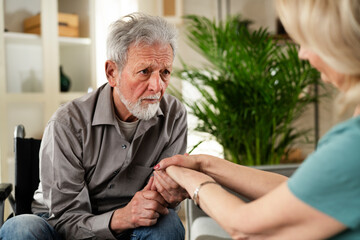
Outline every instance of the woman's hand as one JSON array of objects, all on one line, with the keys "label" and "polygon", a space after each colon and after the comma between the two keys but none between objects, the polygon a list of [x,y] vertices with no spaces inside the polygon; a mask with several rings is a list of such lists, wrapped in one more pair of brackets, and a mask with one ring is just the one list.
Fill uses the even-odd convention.
[{"label": "woman's hand", "polygon": [[183,155],[177,155],[161,160],[154,168],[154,170],[165,170],[167,167],[172,166],[178,166],[191,169],[198,171],[202,171],[202,167],[206,162],[208,157],[212,157],[211,156],[205,155],[193,155],[185,154]]},{"label": "woman's hand", "polygon": [[202,183],[206,181],[215,181],[211,177],[203,173],[197,171],[182,167],[176,166],[170,166],[166,168],[166,173],[176,182],[187,191],[191,198],[193,194],[195,189]]}]

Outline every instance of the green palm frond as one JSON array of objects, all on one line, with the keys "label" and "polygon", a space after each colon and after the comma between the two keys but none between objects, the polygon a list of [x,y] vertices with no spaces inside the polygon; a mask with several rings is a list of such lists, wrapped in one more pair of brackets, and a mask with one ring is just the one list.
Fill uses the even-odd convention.
[{"label": "green palm frond", "polygon": [[202,69],[194,68],[183,63],[183,69],[177,72],[177,76],[188,82],[198,90],[202,98],[196,101],[184,99],[185,103],[199,120],[196,130],[211,133],[224,148],[227,159],[240,164],[248,165],[277,164],[297,139],[309,133],[309,130],[301,131],[293,128],[292,122],[299,117],[307,105],[318,100],[312,94],[305,91],[307,87],[317,83],[319,75],[308,63],[299,59],[297,48],[293,43],[280,44],[272,38],[267,30],[261,28],[251,32],[248,27],[250,21],[241,19],[240,16],[233,16],[222,22],[217,23],[204,17],[193,15],[185,16],[187,24],[187,38],[191,47],[201,54],[209,62]]}]

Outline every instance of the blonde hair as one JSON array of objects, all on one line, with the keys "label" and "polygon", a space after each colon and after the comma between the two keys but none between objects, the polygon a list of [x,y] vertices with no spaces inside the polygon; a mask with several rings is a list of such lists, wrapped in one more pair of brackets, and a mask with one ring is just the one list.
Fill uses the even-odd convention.
[{"label": "blonde hair", "polygon": [[360,89],[358,85],[360,85],[360,0],[276,0],[276,6],[278,14],[284,27],[289,35],[297,42],[315,53],[327,64],[336,71],[345,75],[347,83],[351,86],[344,96],[343,103],[346,104],[353,103],[360,104]]}]

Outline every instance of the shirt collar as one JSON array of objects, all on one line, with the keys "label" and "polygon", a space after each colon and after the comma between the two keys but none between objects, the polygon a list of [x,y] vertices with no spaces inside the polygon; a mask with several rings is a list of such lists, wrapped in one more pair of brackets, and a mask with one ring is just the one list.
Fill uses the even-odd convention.
[{"label": "shirt collar", "polygon": [[[101,87],[97,90],[99,91],[94,114],[92,125],[117,125],[116,115],[115,114],[113,98],[112,91],[112,87],[107,83]],[[157,121],[157,117],[161,116],[165,115],[164,114],[161,108],[161,102],[164,100],[161,100],[160,105],[155,116],[147,121],[153,122],[154,120]],[[142,119],[141,122],[145,122]]]},{"label": "shirt collar", "polygon": [[113,107],[113,102],[112,91],[111,87],[107,82],[96,91],[99,91],[94,114],[92,125],[100,125],[105,124],[114,125],[116,124],[116,120],[114,111],[112,105]]}]

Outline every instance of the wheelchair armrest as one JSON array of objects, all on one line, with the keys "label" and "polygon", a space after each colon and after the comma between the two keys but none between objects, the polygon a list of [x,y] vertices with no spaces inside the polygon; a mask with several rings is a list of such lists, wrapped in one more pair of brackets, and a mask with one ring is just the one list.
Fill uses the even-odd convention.
[{"label": "wheelchair armrest", "polygon": [[1,183],[0,186],[0,228],[3,224],[4,220],[4,204],[5,200],[9,197],[10,204],[13,200],[11,193],[12,189],[12,184],[8,183]]},{"label": "wheelchair armrest", "polygon": [[12,184],[8,183],[1,183],[0,186],[0,201],[4,201],[7,199],[10,194],[12,190]]}]

